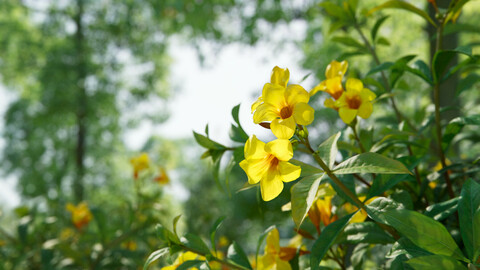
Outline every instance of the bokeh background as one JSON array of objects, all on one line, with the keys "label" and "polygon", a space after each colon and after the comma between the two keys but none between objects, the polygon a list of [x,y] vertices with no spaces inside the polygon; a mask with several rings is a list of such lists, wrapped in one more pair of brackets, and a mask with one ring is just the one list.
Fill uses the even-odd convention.
[{"label": "bokeh background", "polygon": [[[0,11],[0,232],[0,269],[136,269],[141,267],[149,253],[161,245],[155,235],[155,223],[171,224],[173,218],[181,214],[177,230],[207,236],[211,226],[221,216],[227,217],[219,233],[228,241],[239,241],[247,251],[253,251],[259,234],[273,223],[278,225],[286,236],[294,234],[288,212],[281,212],[280,207],[289,201],[288,185],[278,200],[268,203],[262,202],[256,189],[237,192],[247,180],[245,175],[237,165],[228,173],[220,170],[218,187],[210,160],[200,158],[204,150],[194,142],[192,131],[203,133],[208,123],[211,138],[226,145],[236,145],[229,138],[232,107],[240,103],[240,121],[248,134],[256,134],[260,139],[269,140],[270,132],[253,124],[250,109],[275,65],[290,68],[290,83],[301,83],[308,91],[324,79],[324,71],[330,60],[349,60],[349,75],[363,78],[376,64],[364,53],[335,42],[335,37],[350,36],[360,41],[358,34],[348,32],[319,7],[320,1],[238,0],[0,0]],[[379,33],[381,37],[375,46],[382,61],[393,61],[402,56],[413,53],[429,64],[431,31],[421,18],[407,13],[387,10],[382,15],[390,15]],[[425,94],[428,86],[418,78],[408,76],[394,88],[402,111],[411,119],[421,119],[431,108]],[[471,1],[454,28],[447,29],[446,47],[454,48],[461,42],[476,46],[480,45],[479,28],[466,25],[480,25],[480,3]],[[316,111],[316,119],[309,132],[320,142],[343,126],[335,111],[323,108],[324,95],[316,95],[311,102]],[[472,82],[458,98],[454,98],[456,89],[442,91],[442,104],[451,108],[445,117],[452,119],[458,114],[458,106],[479,112],[478,85]],[[152,166],[165,168],[170,181],[163,185],[153,182],[155,171],[135,179],[130,160],[141,153],[148,153]],[[81,230],[75,228],[66,205],[87,202],[93,214],[92,221]],[[395,116],[384,100],[377,103],[375,115],[368,121],[387,121]],[[368,0],[358,2],[362,14],[383,0]],[[468,145],[459,145],[458,151],[466,155],[479,152]],[[409,1],[425,11],[429,1]],[[374,24],[375,19],[365,19],[359,24],[366,29]],[[225,167],[230,156],[223,157],[220,167]],[[449,1],[436,1],[445,6]],[[468,29],[458,35],[458,29]]]}]

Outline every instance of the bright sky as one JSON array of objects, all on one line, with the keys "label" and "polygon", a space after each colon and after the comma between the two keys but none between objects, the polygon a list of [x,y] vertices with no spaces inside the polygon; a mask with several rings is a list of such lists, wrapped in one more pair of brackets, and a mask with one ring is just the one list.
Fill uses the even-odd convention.
[{"label": "bright sky", "polygon": [[[168,111],[171,115],[167,122],[158,126],[142,125],[137,130],[130,132],[124,137],[127,144],[132,150],[140,149],[150,135],[158,135],[173,139],[178,138],[193,138],[192,130],[203,133],[206,124],[209,124],[211,138],[225,144],[229,143],[228,133],[232,121],[231,108],[240,103],[241,107],[239,116],[242,125],[248,134],[256,134],[260,139],[267,140],[271,139],[271,132],[253,124],[250,106],[260,94],[264,84],[269,81],[272,68],[276,65],[283,68],[288,67],[291,75],[290,82],[298,82],[308,73],[298,67],[298,62],[303,56],[292,43],[274,51],[268,44],[261,43],[253,47],[237,44],[225,46],[220,52],[212,52],[206,55],[207,67],[201,67],[196,50],[190,46],[179,41],[174,41],[169,52],[173,60],[171,74],[171,83],[181,89],[170,99]],[[0,179],[0,205],[16,206],[20,203],[19,197],[14,189],[16,182],[12,176],[7,179]],[[298,23],[282,27],[276,36],[280,38],[300,39],[303,35],[306,26]],[[13,95],[8,93],[5,89],[0,88],[0,114],[2,120],[9,101],[13,99]],[[301,84],[308,88],[312,86],[308,80]],[[4,140],[0,137],[0,150],[3,146]],[[207,51],[213,47],[205,44]],[[174,186],[172,192],[179,192]],[[0,131],[4,122],[0,121]]]}]

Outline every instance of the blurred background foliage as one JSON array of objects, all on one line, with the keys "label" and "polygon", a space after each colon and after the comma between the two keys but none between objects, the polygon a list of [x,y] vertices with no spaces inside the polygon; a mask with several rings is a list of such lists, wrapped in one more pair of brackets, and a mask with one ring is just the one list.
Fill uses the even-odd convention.
[{"label": "blurred background foliage", "polygon": [[[377,93],[385,92],[381,85],[371,84],[378,74],[368,75],[368,71],[379,65],[360,48],[344,37],[361,42],[360,29],[366,36],[378,18],[388,15],[373,44],[381,62],[395,61],[402,56],[414,53],[425,62],[430,63],[430,38],[432,34],[422,19],[413,15],[390,10],[366,17],[366,11],[383,1],[377,0],[359,1],[357,29],[344,24],[327,9],[321,9],[319,1],[245,0],[101,0],[53,0],[44,1],[1,0],[0,5],[0,82],[17,97],[6,108],[2,134],[5,144],[1,158],[2,173],[17,178],[22,206],[12,210],[2,207],[0,214],[0,261],[5,262],[2,269],[135,269],[141,266],[150,252],[158,246],[154,228],[157,223],[170,224],[172,219],[182,213],[178,230],[205,235],[218,216],[227,216],[221,231],[230,241],[237,240],[252,252],[258,235],[271,224],[279,225],[289,220],[289,214],[280,210],[281,206],[289,201],[289,188],[285,188],[280,198],[270,203],[263,203],[256,188],[237,193],[247,178],[237,165],[228,174],[221,172],[219,184],[215,184],[211,170],[213,162],[198,162],[202,153],[192,138],[174,140],[162,138],[161,133],[149,139],[141,150],[149,154],[154,166],[164,166],[171,178],[179,179],[189,196],[183,199],[163,191],[163,187],[152,181],[154,176],[151,172],[134,181],[129,159],[137,154],[126,146],[123,136],[145,120],[160,126],[168,117],[167,105],[173,84],[168,80],[171,63],[168,51],[172,38],[179,38],[197,48],[200,59],[206,57],[200,44],[206,40],[220,48],[235,43],[254,45],[259,41],[269,43],[274,50],[294,41],[276,38],[279,26],[301,22],[307,28],[303,40],[294,43],[305,55],[299,62],[316,82],[323,80],[325,67],[334,59],[350,61],[349,74],[360,78]],[[400,110],[406,118],[419,122],[432,109],[430,100],[425,98],[429,86],[417,77],[407,74],[393,88]],[[462,14],[456,24],[445,30],[452,41],[478,47],[479,3],[472,2]],[[458,115],[458,109],[479,114],[478,84],[468,82],[461,74],[454,80],[464,80],[462,92],[454,98],[459,89],[444,89],[443,106],[450,106],[453,112],[448,118]],[[323,96],[317,94],[311,102],[316,110],[316,121],[311,127],[310,132],[318,144],[343,126],[334,111],[323,107]],[[65,207],[69,202],[74,204],[87,201],[93,217],[89,225],[81,230],[75,228]],[[469,138],[449,150],[473,160],[478,152],[478,131],[465,134]],[[395,117],[386,99],[379,100],[375,115],[368,122],[383,122],[388,126]],[[413,3],[426,11],[428,1]],[[282,234],[291,236],[295,232],[284,230]],[[341,5],[342,1],[327,1]]]}]

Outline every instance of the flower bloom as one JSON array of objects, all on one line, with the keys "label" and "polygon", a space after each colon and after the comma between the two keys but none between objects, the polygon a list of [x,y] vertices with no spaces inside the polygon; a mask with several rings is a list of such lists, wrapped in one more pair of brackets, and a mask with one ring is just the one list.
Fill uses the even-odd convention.
[{"label": "flower bloom", "polygon": [[263,122],[271,122],[270,127],[274,135],[280,139],[290,139],[294,134],[297,124],[304,125],[308,125],[313,122],[314,114],[314,110],[308,103],[310,97],[307,91],[301,85],[291,85],[287,86],[289,75],[288,69],[285,70],[275,67],[272,72],[271,83],[266,83],[263,88],[262,95],[252,106],[253,118],[255,124],[259,124]]},{"label": "flower bloom", "polygon": [[163,167],[159,167],[160,174],[156,177],[154,178],[154,182],[155,181],[162,185],[168,184],[170,181],[170,179],[166,172],[165,168]]},{"label": "flower bloom", "polygon": [[[204,258],[192,252],[188,251],[186,252],[182,253],[178,256],[173,264],[173,265],[163,267],[161,270],[172,270],[176,269],[185,262],[187,261],[199,259],[203,259]],[[194,270],[199,270],[196,268],[188,268]]]},{"label": "flower bloom", "polygon": [[290,252],[281,251],[283,249],[279,244],[279,232],[276,228],[268,233],[266,240],[265,254],[259,259],[258,264],[258,268],[256,269],[263,270],[290,270],[292,269],[285,254],[290,254]]},{"label": "flower bloom", "polygon": [[90,211],[86,202],[82,202],[75,206],[69,202],[66,206],[66,208],[72,215],[72,222],[75,226],[76,228],[80,230],[90,222],[92,218],[92,215]]},{"label": "flower bloom", "polygon": [[131,159],[130,162],[132,164],[134,171],[134,178],[137,179],[140,172],[144,170],[149,168],[150,164],[150,160],[148,155],[146,153],[142,153],[142,154],[138,156]]},{"label": "flower bloom", "polygon": [[300,176],[301,168],[288,162],[293,156],[293,150],[290,141],[285,139],[277,139],[266,144],[258,139],[253,134],[247,141],[245,145],[244,152],[245,160],[241,161],[239,165],[247,174],[249,184],[255,184],[260,182],[262,200],[269,201],[277,197],[283,189],[283,182],[288,182],[296,180]]},{"label": "flower bloom", "polygon": [[[336,100],[338,100],[344,91],[342,84],[342,80],[345,74],[348,67],[348,62],[344,61],[340,62],[333,60],[327,67],[325,73],[326,79],[319,84],[310,91],[310,96],[315,95],[318,91],[322,91],[326,92],[332,96]],[[330,98],[326,100],[331,100]]]},{"label": "flower bloom", "polygon": [[352,78],[348,78],[346,85],[347,90],[336,102],[335,100],[335,105],[338,109],[340,118],[347,124],[351,123],[357,115],[365,119],[370,117],[373,109],[372,101],[377,97],[372,91],[368,89],[363,87],[363,84],[360,80]]},{"label": "flower bloom", "polygon": [[[363,209],[362,209],[359,211],[351,218],[350,223],[360,223],[364,221],[367,217],[367,212]],[[348,213],[352,213],[358,210],[358,207],[355,206],[348,202],[344,204],[344,208]],[[378,197],[373,197],[363,203],[366,205],[370,204],[370,203]],[[366,198],[365,196],[361,196],[360,195],[359,200],[363,202]]]},{"label": "flower bloom", "polygon": [[338,215],[332,215],[332,206],[331,201],[334,196],[325,196],[325,197],[317,199],[312,205],[308,212],[308,215],[311,221],[315,226],[319,234],[321,233],[320,226],[320,222],[322,222],[324,226],[327,226],[338,219]]}]

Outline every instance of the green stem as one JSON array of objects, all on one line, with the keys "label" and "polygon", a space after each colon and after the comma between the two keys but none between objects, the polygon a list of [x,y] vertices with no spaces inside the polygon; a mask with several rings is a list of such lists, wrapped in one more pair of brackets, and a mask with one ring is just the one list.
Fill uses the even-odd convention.
[{"label": "green stem", "polygon": [[[366,150],[361,142],[361,141],[356,130],[355,125],[356,124],[353,124],[348,126],[353,130],[353,132],[355,139],[357,142],[359,146],[362,153],[365,153],[366,151]],[[356,122],[355,120],[354,122]]]}]

